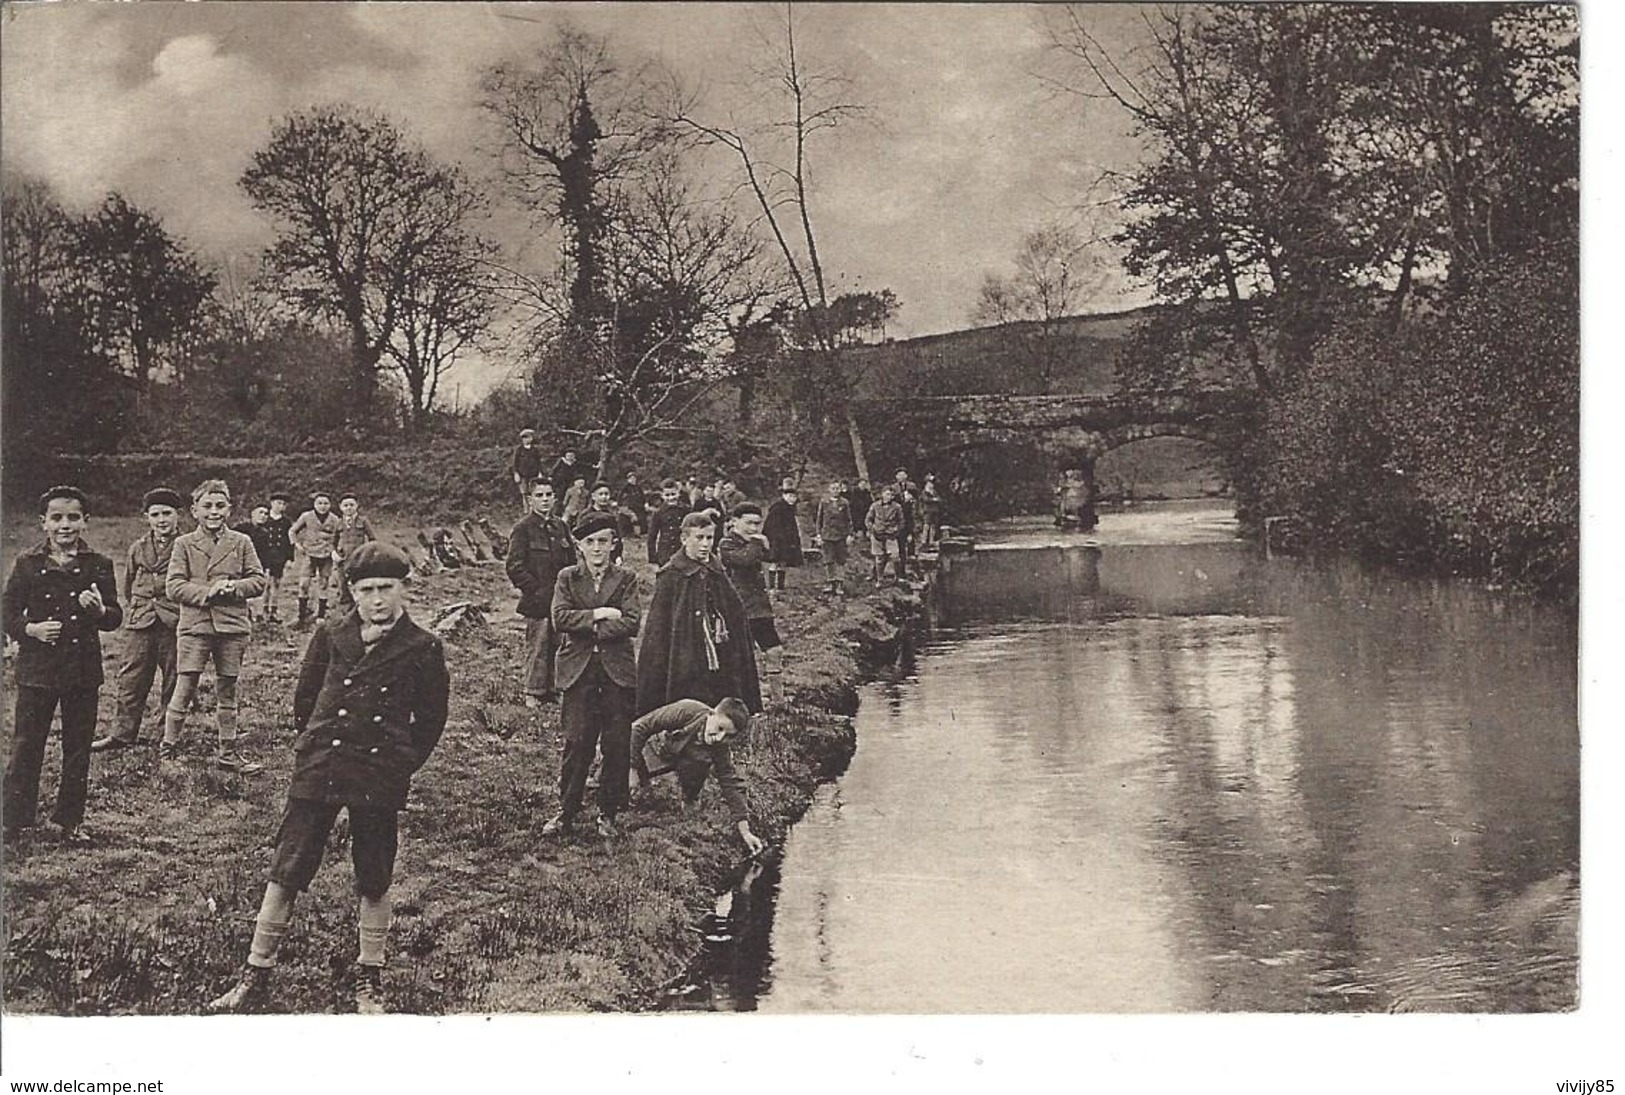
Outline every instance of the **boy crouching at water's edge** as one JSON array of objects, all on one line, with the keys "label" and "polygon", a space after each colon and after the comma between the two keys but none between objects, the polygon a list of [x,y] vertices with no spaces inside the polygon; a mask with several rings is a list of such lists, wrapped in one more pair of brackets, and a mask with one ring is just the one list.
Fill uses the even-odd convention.
[{"label": "boy crouching at water's edge", "polygon": [[449,677],[441,639],[417,625],[404,610],[410,562],[397,548],[373,541],[352,551],[345,571],[356,608],[317,629],[304,656],[295,695],[295,761],[286,804],[246,966],[237,985],[205,1006],[210,1013],[243,1011],[263,998],[297,897],[312,881],[339,810],[348,811],[358,907],[359,952],[354,985],[357,1012],[383,1013],[383,972],[391,907],[389,896],[398,844],[398,812],[405,808],[411,778],[430,757],[446,725],[449,696]]},{"label": "boy crouching at water's edge", "polygon": [[751,714],[743,700],[729,696],[713,707],[695,699],[681,699],[654,709],[632,723],[631,755],[641,794],[649,792],[653,777],[675,771],[685,805],[695,804],[708,777],[714,773],[738,831],[753,856],[760,853],[765,845],[750,829],[743,780],[733,764],[731,745],[749,726]]}]

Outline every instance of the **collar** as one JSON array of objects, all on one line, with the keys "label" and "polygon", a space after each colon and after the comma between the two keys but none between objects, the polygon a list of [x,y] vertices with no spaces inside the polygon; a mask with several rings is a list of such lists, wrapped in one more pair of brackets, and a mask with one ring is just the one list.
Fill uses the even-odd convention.
[{"label": "collar", "polygon": [[[53,550],[51,543],[48,539],[42,539],[24,554],[39,556],[49,560]],[[77,538],[71,550],[71,554],[87,554],[91,552],[89,546],[82,536]]]},{"label": "collar", "polygon": [[680,547],[665,566],[674,569],[686,576],[701,571],[716,571],[720,565],[713,554],[712,558],[708,562],[702,563],[693,559]]}]

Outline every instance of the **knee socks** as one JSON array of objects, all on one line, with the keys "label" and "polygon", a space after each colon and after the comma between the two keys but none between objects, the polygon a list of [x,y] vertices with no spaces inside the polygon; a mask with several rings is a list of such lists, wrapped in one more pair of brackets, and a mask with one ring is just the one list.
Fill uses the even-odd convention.
[{"label": "knee socks", "polygon": [[248,961],[249,965],[268,969],[276,964],[277,952],[290,924],[295,894],[276,883],[270,883],[257,916]]},{"label": "knee socks", "polygon": [[388,893],[378,898],[359,897],[358,908],[359,964],[369,966],[383,966],[385,962],[385,949],[392,910],[392,904]]},{"label": "knee socks", "polygon": [[219,746],[222,751],[227,750],[236,739],[238,711],[236,693],[236,678],[216,678],[217,699],[216,714]]},{"label": "knee socks", "polygon": [[177,674],[176,685],[165,713],[164,721],[163,744],[174,745],[179,743],[184,726],[187,710],[198,683],[199,674],[194,672],[182,672]]}]

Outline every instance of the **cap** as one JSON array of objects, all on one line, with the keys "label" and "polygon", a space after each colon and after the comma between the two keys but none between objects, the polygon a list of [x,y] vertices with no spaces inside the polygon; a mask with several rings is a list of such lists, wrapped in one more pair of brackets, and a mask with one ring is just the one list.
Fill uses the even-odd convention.
[{"label": "cap", "polygon": [[394,546],[378,541],[370,541],[353,550],[344,560],[344,570],[346,583],[353,583],[369,578],[406,579],[411,573],[411,564],[407,555]]},{"label": "cap", "polygon": [[572,529],[572,534],[576,540],[582,540],[599,532],[607,530],[618,533],[619,529],[616,517],[610,513],[594,512],[583,515],[575,524]]},{"label": "cap", "polygon": [[144,512],[156,504],[180,510],[185,509],[185,504],[180,494],[175,490],[165,487],[160,487],[147,491],[142,500],[142,511]]}]

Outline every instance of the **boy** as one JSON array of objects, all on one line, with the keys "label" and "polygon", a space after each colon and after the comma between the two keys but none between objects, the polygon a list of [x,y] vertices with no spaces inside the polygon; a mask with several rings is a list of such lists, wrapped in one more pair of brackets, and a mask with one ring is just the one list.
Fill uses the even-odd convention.
[{"label": "boy", "polygon": [[117,708],[111,734],[98,738],[90,745],[93,752],[121,749],[136,744],[154,676],[161,673],[161,708],[166,711],[176,685],[176,630],[179,608],[166,592],[167,573],[176,540],[179,515],[183,502],[177,491],[162,487],[149,490],[143,498],[143,509],[150,531],[132,543],[128,550],[122,590],[126,606],[124,647],[117,679]]},{"label": "boy", "polygon": [[729,530],[717,547],[717,554],[742,604],[751,638],[761,654],[760,665],[766,679],[768,700],[775,703],[782,702],[783,643],[776,629],[771,601],[764,581],[763,564],[770,552],[769,542],[762,530],[764,521],[761,507],[754,502],[742,502],[735,509],[729,523]]},{"label": "boy", "polygon": [[563,496],[561,516],[565,522],[573,528],[576,521],[591,505],[591,497],[585,476],[578,475],[571,482]]},{"label": "boy", "polygon": [[815,516],[815,527],[821,544],[825,592],[839,596],[845,596],[844,574],[848,556],[848,544],[852,534],[853,522],[844,484],[838,480],[830,484],[828,497],[820,501]]},{"label": "boy", "polygon": [[82,537],[89,516],[86,496],[74,486],[53,486],[38,500],[44,541],[18,556],[1,596],[5,634],[18,643],[15,704],[11,748],[4,779],[3,830],[8,842],[35,825],[42,763],[53,714],[61,707],[63,761],[52,817],[65,843],[80,844],[88,840],[79,829],[85,812],[91,747],[103,674],[99,632],[115,630],[122,620],[112,560],[91,550]]},{"label": "boy", "polygon": [[525,428],[519,432],[519,442],[511,454],[509,466],[510,475],[521,498],[522,511],[528,512],[526,501],[528,485],[541,474],[543,461],[541,450],[535,446],[535,429]]},{"label": "boy", "polygon": [[333,558],[342,519],[332,512],[332,497],[324,491],[312,496],[311,508],[300,515],[290,529],[290,540],[303,558],[298,589],[298,625],[303,626],[310,621],[310,591],[314,577],[318,601],[317,620],[326,618],[328,591],[333,575]]},{"label": "boy", "polygon": [[[249,521],[232,526],[234,530],[247,536],[254,545],[257,557],[261,560],[262,568],[266,567],[265,560],[267,553],[274,552],[274,546],[270,543],[271,531],[269,527],[269,508],[265,505],[258,505],[251,508]],[[266,595],[269,596],[270,586],[269,575],[267,571]],[[250,615],[253,615],[253,606],[250,604]],[[265,610],[269,618],[269,609]]]},{"label": "boy", "polygon": [[562,693],[561,718],[564,752],[560,778],[560,811],[542,827],[544,837],[571,832],[580,810],[595,749],[602,748],[603,767],[598,789],[598,834],[607,837],[615,834],[615,819],[627,796],[630,730],[638,680],[634,644],[640,621],[639,583],[633,572],[612,562],[611,555],[619,536],[615,517],[603,513],[585,515],[572,530],[582,562],[560,571],[553,595],[552,624],[561,639],[556,661],[556,681]]},{"label": "boy", "polygon": [[276,492],[271,495],[265,533],[268,549],[261,552],[261,562],[266,570],[268,583],[265,598],[265,609],[268,620],[277,620],[282,578],[287,564],[292,558],[293,550],[290,532],[292,521],[286,511],[291,500],[286,493]]},{"label": "boy", "polygon": [[623,535],[644,535],[649,508],[647,498],[635,472],[628,472],[616,501],[631,518],[631,528],[623,531]]},{"label": "boy", "polygon": [[871,505],[865,518],[865,527],[869,535],[873,560],[872,583],[876,589],[881,586],[887,560],[896,560],[894,572],[899,582],[903,578],[898,539],[903,527],[902,508],[895,499],[892,486],[886,485],[881,488],[879,499]]},{"label": "boy", "polygon": [[355,495],[347,493],[339,498],[340,526],[336,538],[333,555],[338,572],[339,596],[340,607],[348,609],[353,603],[348,583],[345,577],[343,560],[361,545],[378,539],[367,519],[359,514],[359,501]]},{"label": "boy", "polygon": [[263,999],[297,897],[312,881],[339,810],[347,811],[358,904],[359,953],[354,982],[356,1011],[372,1015],[385,1011],[382,978],[391,908],[389,896],[398,844],[398,812],[405,807],[411,778],[431,756],[448,718],[449,678],[441,639],[419,627],[404,610],[410,561],[395,547],[373,541],[351,553],[347,573],[355,609],[317,629],[304,655],[294,700],[295,762],[268,882],[257,918],[246,966],[236,986],[204,1006],[211,1013],[242,1011]]},{"label": "boy", "polygon": [[762,528],[770,546],[767,568],[769,589],[783,591],[785,587],[787,569],[800,567],[803,563],[802,540],[797,508],[799,494],[794,479],[784,479],[781,483],[781,495],[766,510]]},{"label": "boy", "polygon": [[552,602],[558,573],[575,562],[575,545],[568,527],[553,513],[555,494],[550,481],[539,478],[532,481],[528,497],[530,512],[513,527],[504,566],[511,582],[519,591],[518,613],[526,619],[527,652],[524,690],[527,707],[538,707],[554,694],[553,657],[558,642],[551,625]]},{"label": "boy", "polygon": [[744,782],[733,765],[730,743],[748,729],[751,714],[744,701],[736,697],[725,697],[714,708],[694,699],[680,699],[643,715],[632,724],[631,754],[641,796],[651,790],[652,777],[675,771],[686,807],[695,803],[713,770],[736,827],[752,856],[761,852],[764,843],[749,828]]},{"label": "boy", "polygon": [[166,579],[166,594],[180,606],[177,630],[177,684],[167,708],[160,758],[177,760],[186,713],[202,673],[212,659],[216,675],[216,717],[218,734],[215,764],[224,770],[246,775],[261,772],[264,766],[243,759],[234,752],[237,731],[237,684],[251,627],[248,601],[264,592],[267,581],[250,538],[225,526],[232,506],[226,482],[209,478],[192,491],[192,511],[199,528],[176,539]]},{"label": "boy", "polygon": [[647,540],[648,562],[658,567],[663,565],[679,550],[679,531],[683,519],[690,509],[690,504],[683,503],[681,485],[674,479],[668,478],[662,482],[660,490],[661,502],[649,517]]},{"label": "boy", "polygon": [[595,485],[590,493],[587,508],[576,520],[592,515],[607,515],[614,520],[617,533],[617,539],[610,560],[617,565],[622,564],[624,551],[624,538],[627,534],[625,516],[616,506],[611,488],[607,483],[600,482]]}]

